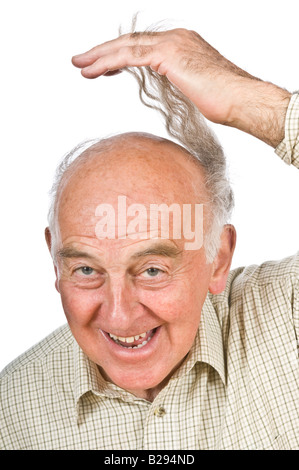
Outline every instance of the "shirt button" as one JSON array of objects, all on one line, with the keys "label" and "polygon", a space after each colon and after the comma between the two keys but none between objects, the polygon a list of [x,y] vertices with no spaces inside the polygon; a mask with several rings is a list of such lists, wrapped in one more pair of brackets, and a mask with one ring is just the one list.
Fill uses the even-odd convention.
[{"label": "shirt button", "polygon": [[155,416],[159,417],[163,417],[166,413],[166,411],[164,407],[162,406],[158,406],[160,407],[157,407],[154,411]]}]

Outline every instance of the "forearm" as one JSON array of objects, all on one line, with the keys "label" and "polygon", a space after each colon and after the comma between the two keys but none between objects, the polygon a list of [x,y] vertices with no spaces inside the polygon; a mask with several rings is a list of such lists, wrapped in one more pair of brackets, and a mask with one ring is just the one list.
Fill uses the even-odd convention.
[{"label": "forearm", "polygon": [[291,93],[271,83],[252,78],[240,78],[234,90],[235,95],[229,121],[225,124],[235,127],[263,141],[274,148],[284,139],[285,119],[291,96]]},{"label": "forearm", "polygon": [[277,146],[284,138],[284,125],[286,113],[291,94],[285,90],[254,77],[228,60],[196,33],[192,31],[181,29],[176,29],[164,32],[139,33],[124,35],[118,38],[95,47],[83,54],[73,57],[73,65],[82,68],[82,74],[88,78],[94,78],[102,75],[114,73],[125,67],[139,67],[146,66],[158,73],[167,77],[169,81],[194,103],[202,114],[210,121],[235,127],[260,139],[273,147]]}]

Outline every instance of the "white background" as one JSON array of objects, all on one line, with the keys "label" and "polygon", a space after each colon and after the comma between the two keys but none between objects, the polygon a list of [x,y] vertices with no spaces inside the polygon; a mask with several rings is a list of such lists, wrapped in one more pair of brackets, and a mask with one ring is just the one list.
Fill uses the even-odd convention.
[{"label": "white background", "polygon": [[[298,43],[299,0],[251,0],[246,2],[238,0],[50,0],[9,0],[0,4],[1,87],[1,157],[1,226],[0,369],[18,355],[65,322],[59,296],[54,287],[54,272],[44,239],[44,229],[47,224],[48,196],[56,166],[65,153],[83,139],[134,130],[166,135],[160,116],[139,103],[136,82],[127,74],[90,81],[82,78],[79,71],[71,65],[71,56],[84,51],[99,43],[117,36],[120,23],[127,32],[134,12],[140,11],[139,30],[161,20],[168,20],[169,27],[186,27],[195,30],[224,55],[252,74],[293,91],[299,88]],[[236,200],[233,222],[237,228],[238,240],[233,267],[261,262],[290,255],[297,251],[299,230],[298,213],[299,188],[297,171],[281,162],[270,147],[254,138],[233,129],[214,125],[228,159]]]}]

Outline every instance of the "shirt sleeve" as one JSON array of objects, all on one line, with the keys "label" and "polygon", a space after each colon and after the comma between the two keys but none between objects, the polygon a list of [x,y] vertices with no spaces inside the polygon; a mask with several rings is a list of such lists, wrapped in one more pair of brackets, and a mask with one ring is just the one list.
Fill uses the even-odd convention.
[{"label": "shirt sleeve", "polygon": [[299,169],[299,91],[292,95],[287,111],[285,123],[285,137],[275,150],[275,153],[288,165],[292,164]]}]

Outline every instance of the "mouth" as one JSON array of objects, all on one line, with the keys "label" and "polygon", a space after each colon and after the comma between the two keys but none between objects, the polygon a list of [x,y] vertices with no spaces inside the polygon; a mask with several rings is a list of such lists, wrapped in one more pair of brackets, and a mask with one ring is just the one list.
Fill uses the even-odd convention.
[{"label": "mouth", "polygon": [[155,334],[158,328],[154,328],[154,329],[132,336],[127,337],[123,337],[108,333],[108,336],[118,345],[126,349],[140,349],[147,345],[151,340]]}]

